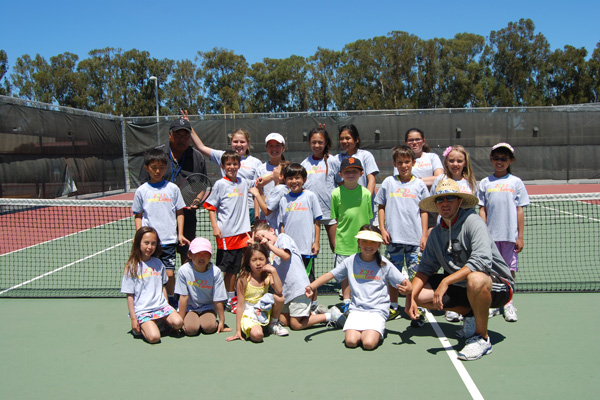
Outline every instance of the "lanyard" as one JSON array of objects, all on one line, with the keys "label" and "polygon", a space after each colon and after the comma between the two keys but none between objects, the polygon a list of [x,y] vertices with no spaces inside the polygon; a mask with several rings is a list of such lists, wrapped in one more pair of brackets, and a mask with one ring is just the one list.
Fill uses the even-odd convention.
[{"label": "lanyard", "polygon": [[[174,182],[182,168],[183,164],[185,160],[186,153],[184,153],[180,163],[179,164],[179,168],[175,170],[174,167],[173,162],[173,158],[171,152],[169,152],[169,157],[171,161],[171,181]],[[174,174],[173,176],[173,172],[175,172]]]}]

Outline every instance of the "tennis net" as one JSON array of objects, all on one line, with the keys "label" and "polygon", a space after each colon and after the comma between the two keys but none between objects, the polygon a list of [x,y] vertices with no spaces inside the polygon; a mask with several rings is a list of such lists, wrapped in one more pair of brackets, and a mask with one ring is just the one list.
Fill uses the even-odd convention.
[{"label": "tennis net", "polygon": [[[0,297],[120,297],[120,286],[124,264],[128,258],[135,229],[130,201],[90,200],[62,200],[0,199]],[[600,193],[567,195],[531,196],[532,204],[525,210],[525,249],[519,255],[519,271],[517,275],[517,290],[542,292],[572,291],[600,291]],[[315,271],[317,276],[333,268],[333,258],[326,235],[323,231],[321,235],[321,253],[316,260]],[[207,212],[199,209],[196,233],[214,242]]]}]

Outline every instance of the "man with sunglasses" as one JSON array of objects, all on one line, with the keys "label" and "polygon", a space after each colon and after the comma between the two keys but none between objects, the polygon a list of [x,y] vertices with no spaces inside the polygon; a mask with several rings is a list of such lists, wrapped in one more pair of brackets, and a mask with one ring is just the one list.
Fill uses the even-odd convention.
[{"label": "man with sunglasses", "polygon": [[[465,347],[457,354],[460,360],[475,360],[493,352],[487,329],[489,308],[500,307],[511,299],[514,282],[507,265],[501,256],[488,231],[485,223],[473,209],[478,203],[478,198],[472,194],[461,193],[457,182],[451,179],[446,179],[439,182],[433,195],[421,201],[419,205],[422,210],[439,213],[442,221],[431,231],[413,282],[413,290],[406,303],[406,311],[413,320],[419,317],[418,307],[437,310],[454,311],[463,315],[463,328],[456,332],[457,336],[466,339]],[[437,273],[441,266],[444,274]]]}]

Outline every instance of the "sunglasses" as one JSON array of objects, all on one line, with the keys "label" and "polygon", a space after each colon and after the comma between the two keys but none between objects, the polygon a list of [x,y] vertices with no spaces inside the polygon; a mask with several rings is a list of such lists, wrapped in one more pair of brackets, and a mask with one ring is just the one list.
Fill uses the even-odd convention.
[{"label": "sunglasses", "polygon": [[457,200],[458,198],[458,196],[450,195],[449,196],[445,196],[436,198],[434,201],[436,203],[440,204],[444,202],[445,201],[449,202],[453,202]]},{"label": "sunglasses", "polygon": [[507,157],[502,157],[496,156],[492,156],[492,160],[495,161],[499,161],[506,162],[510,159]]}]

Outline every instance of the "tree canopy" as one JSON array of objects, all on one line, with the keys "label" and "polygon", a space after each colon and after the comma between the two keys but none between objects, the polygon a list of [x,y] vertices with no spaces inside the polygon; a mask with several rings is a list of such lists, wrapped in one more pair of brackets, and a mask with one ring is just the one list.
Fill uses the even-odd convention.
[{"label": "tree canopy", "polygon": [[84,60],[69,52],[56,55],[47,60],[39,55],[22,55],[16,59],[8,76],[9,59],[5,51],[0,49],[0,94],[116,115],[133,116],[153,115],[155,111],[155,83],[150,77],[157,76],[161,114],[177,114],[183,107],[193,114],[254,112],[265,113],[279,112],[421,108],[445,108],[560,105],[600,101],[600,41],[589,59],[586,49],[566,46],[553,52],[543,34],[535,31],[533,20],[521,19],[498,31],[492,31],[488,38],[470,33],[459,33],[450,39],[422,39],[406,32],[394,31],[386,35],[349,43],[338,51],[319,47],[314,55],[307,58],[295,55],[282,59],[266,58],[249,66],[244,56],[222,48],[198,52],[194,60],[153,59],[147,51],[108,48],[91,50]]}]

